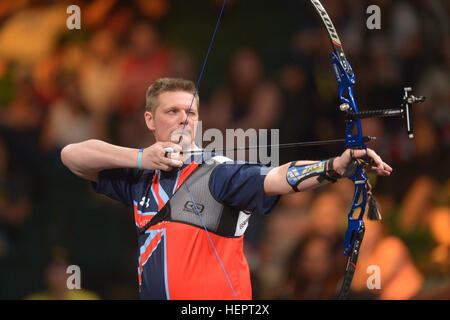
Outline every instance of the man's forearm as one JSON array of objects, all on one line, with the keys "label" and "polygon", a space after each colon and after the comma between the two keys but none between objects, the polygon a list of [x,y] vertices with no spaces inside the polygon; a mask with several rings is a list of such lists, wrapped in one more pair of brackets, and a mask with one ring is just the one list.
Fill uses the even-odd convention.
[{"label": "man's forearm", "polygon": [[[267,195],[282,195],[296,192],[289,184],[287,180],[287,172],[291,164],[292,163],[288,163],[281,166],[272,169],[267,175],[264,181],[264,190]],[[317,176],[313,176],[302,181],[297,187],[299,191],[304,191],[313,189],[321,185],[328,183],[326,180],[319,182]],[[316,163],[319,161],[297,161],[295,166],[307,165]]]},{"label": "man's forearm", "polygon": [[61,160],[73,173],[83,178],[94,181],[98,181],[98,173],[104,169],[121,168],[130,168],[137,167],[138,149],[122,147],[110,144],[103,141],[91,139],[83,142],[67,145],[61,152]]}]

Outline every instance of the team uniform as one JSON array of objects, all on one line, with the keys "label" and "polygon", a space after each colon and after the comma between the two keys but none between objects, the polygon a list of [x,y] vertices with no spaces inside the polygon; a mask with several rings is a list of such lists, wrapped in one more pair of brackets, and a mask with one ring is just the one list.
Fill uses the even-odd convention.
[{"label": "team uniform", "polygon": [[[251,214],[269,214],[279,200],[279,196],[265,196],[263,186],[265,175],[261,174],[262,164],[237,163],[223,157],[192,157],[188,164],[184,164],[181,170],[175,169],[169,172],[128,168],[104,170],[99,173],[98,183],[92,183],[95,192],[104,194],[133,208],[135,222],[138,233],[138,274],[140,299],[236,299],[252,299],[249,267],[243,252],[243,244],[244,234]],[[206,227],[214,246],[210,242],[204,227]],[[214,247],[217,251],[221,261],[215,256]],[[222,270],[221,262],[226,273]]]}]

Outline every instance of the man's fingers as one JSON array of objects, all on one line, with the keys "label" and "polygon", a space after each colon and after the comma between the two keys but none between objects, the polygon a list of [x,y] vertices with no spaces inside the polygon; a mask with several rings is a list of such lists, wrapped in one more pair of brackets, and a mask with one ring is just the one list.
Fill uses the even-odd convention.
[{"label": "man's fingers", "polygon": [[381,157],[374,151],[368,148],[366,149],[354,149],[350,150],[350,157],[358,159],[362,159],[366,157],[366,160],[369,161],[369,165],[367,168],[369,172],[376,173],[380,175],[386,175],[384,176],[390,175],[393,170],[389,165],[382,161]]},{"label": "man's fingers", "polygon": [[182,167],[183,163],[180,159],[181,159],[181,155],[180,153],[182,150],[181,146],[171,142],[165,142],[161,143],[162,150],[161,151],[161,156],[162,156],[159,160],[159,166],[161,170],[168,171],[172,170],[172,168],[177,167]]},{"label": "man's fingers", "polygon": [[[179,167],[181,166],[177,163],[171,162],[167,163],[161,163],[157,165],[156,169],[158,169],[164,171],[170,171],[175,167]],[[176,160],[167,159],[170,161],[174,161]]]},{"label": "man's fingers", "polygon": [[172,159],[168,159],[170,160],[170,165],[174,167],[182,167],[183,163],[181,160]]},{"label": "man's fingers", "polygon": [[169,158],[170,159],[182,161],[182,155],[179,153],[169,153],[166,158]]},{"label": "man's fingers", "polygon": [[376,174],[387,176],[391,174],[393,170],[389,165],[382,161],[380,157],[375,154],[376,157],[370,159],[374,161],[368,166],[368,171],[371,172],[378,173]]},{"label": "man's fingers", "polygon": [[373,150],[369,149],[368,148],[368,153],[369,157],[373,160],[376,167],[382,171],[387,172],[392,172],[393,169],[389,165],[382,161],[381,157],[376,154]]},{"label": "man's fingers", "polygon": [[157,142],[149,147],[149,151],[143,154],[142,163],[144,169],[151,170],[157,170],[170,171],[176,167],[182,167],[183,163],[182,158],[180,153],[182,150],[181,146],[170,142]]},{"label": "man's fingers", "polygon": [[172,167],[168,165],[162,164],[159,166],[159,170],[167,171],[171,171],[172,169]]},{"label": "man's fingers", "polygon": [[393,170],[394,169],[387,164],[383,162],[383,169],[389,172],[392,172]]},{"label": "man's fingers", "polygon": [[379,175],[388,176],[392,173],[392,168],[391,170],[385,169],[386,168],[381,169],[377,167],[372,166],[367,168],[367,172],[371,173],[375,173]]},{"label": "man's fingers", "polygon": [[168,147],[164,149],[165,152],[163,157],[173,161],[169,164],[171,165],[179,167],[181,167],[183,162],[182,161],[182,157],[181,153],[177,152],[170,147]]},{"label": "man's fingers", "polygon": [[164,150],[171,150],[168,152],[174,152],[178,153],[182,151],[182,147],[180,145],[170,142],[165,142],[161,143],[161,145]]},{"label": "man's fingers", "polygon": [[166,158],[162,158],[161,160],[161,164],[173,167],[181,167],[183,164],[184,163],[180,160],[176,159],[172,159],[168,157]]},{"label": "man's fingers", "polygon": [[383,162],[381,158],[372,150],[369,149],[367,150],[368,156],[376,166],[377,167],[381,170],[383,170]]}]

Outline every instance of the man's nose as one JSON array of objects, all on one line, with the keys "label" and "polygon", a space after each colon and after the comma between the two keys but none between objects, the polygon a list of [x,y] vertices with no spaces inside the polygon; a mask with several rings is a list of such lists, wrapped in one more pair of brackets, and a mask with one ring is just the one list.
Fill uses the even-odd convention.
[{"label": "man's nose", "polygon": [[189,117],[188,119],[187,114],[188,114],[186,110],[182,110],[180,113],[180,116],[179,123],[184,125],[184,124],[186,121],[187,119],[189,122]]}]

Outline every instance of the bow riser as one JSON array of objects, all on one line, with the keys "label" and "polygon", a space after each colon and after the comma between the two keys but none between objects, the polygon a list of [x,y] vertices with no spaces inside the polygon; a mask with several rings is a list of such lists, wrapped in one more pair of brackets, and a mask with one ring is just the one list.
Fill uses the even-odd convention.
[{"label": "bow riser", "polygon": [[[334,52],[330,54],[330,58],[333,72],[337,83],[339,96],[341,101],[341,108],[344,106],[350,109],[357,114],[358,110],[354,97],[352,87],[356,82],[354,73],[350,74],[347,72],[342,62]],[[360,149],[366,147],[363,140],[361,123],[359,119],[347,120],[346,131],[346,148],[356,148]],[[351,70],[350,64],[347,62],[348,67]]]},{"label": "bow riser", "polygon": [[[364,223],[362,219],[365,211],[367,200],[367,193],[366,184],[367,178],[363,172],[361,165],[358,165],[355,174],[350,178],[353,182],[355,186],[354,194],[351,207],[348,216],[348,226],[345,237],[344,244],[344,255],[348,256],[352,250],[355,240],[355,234],[358,234],[364,227]],[[358,111],[353,94],[352,87],[356,82],[354,73],[349,74],[341,61],[333,51],[330,55],[332,68],[337,83],[339,96],[341,101],[341,106],[346,106],[343,108],[350,109],[356,114]],[[346,122],[346,139],[345,147],[355,149],[367,149],[363,139],[361,123],[360,119],[351,119]],[[357,218],[353,217],[356,210],[361,210]],[[351,70],[350,64],[346,61],[346,66]]]},{"label": "bow riser", "polygon": [[[352,203],[350,210],[348,214],[348,225],[344,241],[344,255],[347,256],[349,255],[354,245],[355,238],[355,234],[360,232],[361,230],[365,228],[363,218],[365,212],[367,200],[367,191],[366,184],[367,178],[362,171],[362,169],[359,165],[355,175],[350,178],[354,182],[355,188]],[[354,218],[354,214],[356,210],[360,210],[358,217]]]}]

